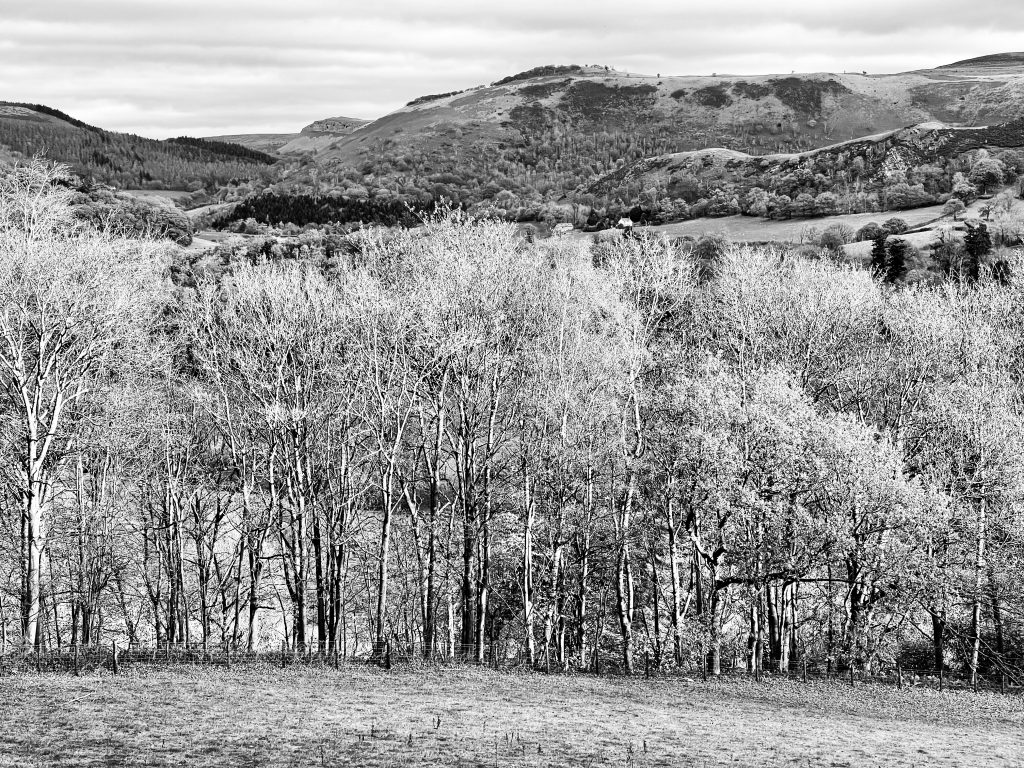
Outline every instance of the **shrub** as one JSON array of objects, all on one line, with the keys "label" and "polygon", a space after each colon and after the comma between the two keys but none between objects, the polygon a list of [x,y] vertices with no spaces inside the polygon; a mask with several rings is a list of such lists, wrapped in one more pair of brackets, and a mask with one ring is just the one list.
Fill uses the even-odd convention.
[{"label": "shrub", "polygon": [[942,213],[945,215],[952,215],[954,221],[966,210],[966,206],[963,201],[956,197],[950,197],[943,206]]},{"label": "shrub", "polygon": [[694,92],[694,99],[702,106],[713,108],[718,108],[730,105],[733,101],[722,85],[716,85],[712,86],[707,86]]},{"label": "shrub", "polygon": [[856,232],[854,237],[857,242],[877,239],[881,234],[888,234],[881,226],[875,222],[869,222]]},{"label": "shrub", "polygon": [[888,234],[897,235],[905,233],[909,228],[909,227],[906,221],[898,217],[894,217],[887,220],[883,223],[882,227]]},{"label": "shrub", "polygon": [[820,236],[818,241],[820,246],[829,250],[835,251],[839,250],[842,246],[853,241],[855,234],[853,228],[840,222],[827,226]]},{"label": "shrub", "polygon": [[719,263],[732,243],[728,238],[720,234],[705,234],[698,239],[691,248],[690,255],[697,266],[702,276],[706,278],[712,278],[716,273]]}]

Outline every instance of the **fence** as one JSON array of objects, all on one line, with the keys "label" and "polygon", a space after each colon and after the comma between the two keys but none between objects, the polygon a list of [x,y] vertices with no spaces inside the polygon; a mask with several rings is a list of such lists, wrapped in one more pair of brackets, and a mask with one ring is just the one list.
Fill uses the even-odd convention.
[{"label": "fence", "polygon": [[[486,666],[503,670],[534,670],[539,672],[606,675],[624,675],[622,656],[605,651],[591,654],[586,663],[556,664],[550,656],[542,654],[529,665],[522,650],[496,644],[482,648],[450,646],[427,652],[421,644],[388,642],[373,646],[367,654],[344,656],[335,649],[319,648],[312,644],[292,648],[283,643],[279,649],[250,651],[226,645],[204,645],[200,643],[73,645],[54,649],[14,648],[0,655],[0,676],[35,673],[80,674],[101,671],[117,674],[134,667],[185,665],[229,668],[243,665],[304,666],[338,669],[349,664],[375,665],[389,669],[394,666],[453,665]],[[830,681],[852,685],[871,683],[904,687],[927,687],[944,690],[996,691],[1007,694],[1024,694],[1024,669],[1009,667],[981,672],[972,677],[963,670],[925,668],[883,663],[865,667],[828,659],[797,658],[784,665],[769,659],[751,671],[738,655],[722,660],[719,673],[714,675],[704,659],[678,665],[657,663],[649,652],[633,658],[633,676],[664,679],[728,679]]]}]

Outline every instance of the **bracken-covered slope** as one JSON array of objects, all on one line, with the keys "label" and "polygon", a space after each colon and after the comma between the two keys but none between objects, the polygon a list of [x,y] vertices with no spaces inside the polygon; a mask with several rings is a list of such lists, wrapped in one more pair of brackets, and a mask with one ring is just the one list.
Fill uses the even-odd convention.
[{"label": "bracken-covered slope", "polygon": [[505,192],[496,204],[510,209],[528,197],[552,201],[580,195],[595,180],[642,158],[718,146],[755,155],[800,152],[930,121],[967,126],[1009,122],[1024,115],[1024,64],[1009,54],[935,69],[887,75],[829,73],[747,76],[718,74],[703,76],[638,75],[597,67],[545,67],[462,92],[423,97],[328,144],[317,155],[323,169],[357,169],[376,188],[390,188],[398,195],[445,195],[471,202],[490,200]]},{"label": "bracken-covered slope", "polygon": [[55,109],[41,105],[0,102],[0,161],[11,161],[43,154],[50,160],[68,164],[75,173],[87,179],[124,188],[153,188],[176,189],[219,186],[233,179],[271,178],[276,173],[269,170],[273,158],[241,146],[185,138],[163,141],[107,131],[75,119]]}]

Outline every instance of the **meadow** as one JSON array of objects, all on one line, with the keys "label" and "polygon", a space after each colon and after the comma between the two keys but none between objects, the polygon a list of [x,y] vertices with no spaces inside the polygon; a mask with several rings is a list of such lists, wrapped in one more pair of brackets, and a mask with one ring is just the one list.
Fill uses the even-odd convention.
[{"label": "meadow", "polygon": [[25,675],[0,679],[0,766],[56,765],[325,766],[700,766],[888,766],[1018,766],[1024,750],[1024,698],[990,693],[861,685],[854,688],[840,682],[726,679],[706,683],[679,677],[655,679],[530,674],[467,668],[391,669],[350,666],[338,670],[303,667],[161,668],[139,666],[115,678],[102,671],[85,676]]},{"label": "meadow", "polygon": [[891,218],[901,218],[912,228],[922,227],[943,217],[942,206],[937,205],[902,211],[889,211],[872,213],[848,214],[824,217],[780,220],[738,215],[725,217],[693,219],[650,227],[657,232],[662,232],[672,237],[691,237],[698,238],[704,235],[723,234],[735,242],[781,242],[798,243],[806,239],[806,235],[812,228],[819,233],[831,225],[842,224],[857,230],[871,222],[882,223]]}]

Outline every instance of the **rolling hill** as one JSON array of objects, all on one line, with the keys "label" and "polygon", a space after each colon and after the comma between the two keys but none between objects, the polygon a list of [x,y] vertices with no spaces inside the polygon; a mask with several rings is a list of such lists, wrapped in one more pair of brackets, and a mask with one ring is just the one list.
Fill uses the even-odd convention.
[{"label": "rolling hill", "polygon": [[[807,209],[806,195],[832,194],[849,210],[925,205],[949,193],[955,175],[970,169],[964,153],[1020,147],[1020,120],[1024,118],[1024,53],[1003,53],[957,62],[932,69],[880,75],[845,72],[746,76],[717,74],[685,76],[623,72],[602,66],[554,65],[540,67],[463,91],[425,95],[372,122],[337,116],[316,121],[295,134],[253,134],[161,141],[103,131],[50,108],[23,104],[0,105],[0,159],[45,151],[53,159],[69,163],[82,175],[121,187],[190,188],[232,185],[232,200],[270,186],[276,194],[331,195],[388,205],[423,204],[442,198],[519,221],[558,217],[573,203],[616,211],[636,205],[663,206],[670,215],[722,215],[744,205],[743,196],[757,188]],[[1007,126],[968,138],[972,129],[985,126]]]},{"label": "rolling hill", "polygon": [[336,141],[370,122],[362,119],[343,117],[333,117],[316,121],[302,128],[299,133],[281,134],[245,134],[205,137],[209,140],[234,143],[262,152],[285,155],[298,155],[315,152],[333,146]]},{"label": "rolling hill", "polygon": [[176,189],[214,189],[231,182],[259,179],[268,182],[276,177],[277,169],[273,167],[274,158],[240,145],[206,141],[184,137],[163,141],[107,131],[75,119],[56,109],[41,105],[0,102],[0,160],[9,162],[42,153],[50,160],[68,164],[83,179],[124,188]]},{"label": "rolling hill", "polygon": [[[572,201],[593,202],[594,183],[642,159],[718,147],[756,156],[798,153],[934,121],[962,127],[1008,123],[1024,116],[1024,54],[999,54],[927,70],[881,75],[861,73],[822,73],[748,76],[730,75],[679,76],[635,74],[596,66],[545,66],[464,91],[420,97],[389,115],[317,144],[316,183],[358,196],[368,194],[414,199],[443,197],[496,210],[515,219],[540,216],[546,207]],[[310,187],[312,164],[298,164],[288,183]],[[624,203],[637,198],[638,189],[616,191]]]},{"label": "rolling hill", "polygon": [[733,150],[719,149],[698,150],[645,158],[610,173],[588,187],[589,195],[606,200],[637,190],[649,207],[660,206],[671,214],[697,216],[724,216],[739,213],[776,217],[830,215],[840,211],[855,213],[913,208],[940,202],[955,189],[958,173],[969,177],[982,149],[1000,164],[1003,181],[1024,173],[1024,156],[1018,150],[1024,146],[1024,118],[991,126],[967,128],[932,122],[830,145],[806,152],[755,156]]}]

